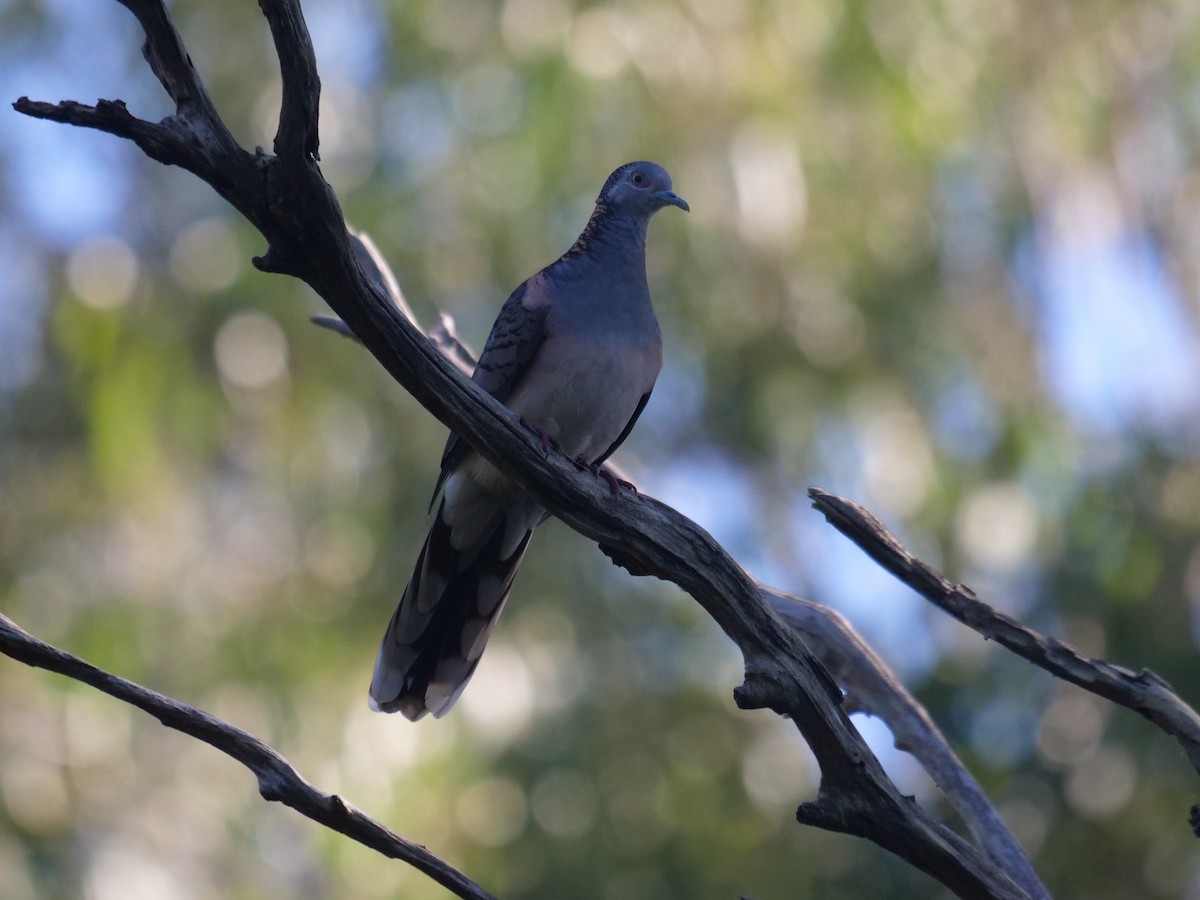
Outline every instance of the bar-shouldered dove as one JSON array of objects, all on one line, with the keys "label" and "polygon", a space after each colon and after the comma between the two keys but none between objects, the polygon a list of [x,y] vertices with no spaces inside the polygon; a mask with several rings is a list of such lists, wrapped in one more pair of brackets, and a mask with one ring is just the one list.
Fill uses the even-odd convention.
[{"label": "bar-shouldered dove", "polygon": [[[562,257],[521,284],[503,305],[474,371],[473,381],[520,416],[548,444],[591,469],[604,462],[628,436],[649,398],[662,363],[661,335],[649,294],[645,263],[645,239],[651,215],[668,204],[687,211],[688,204],[672,191],[670,175],[655,163],[635,162],[620,167],[606,180],[585,229]],[[369,694],[373,710],[401,713],[414,722],[429,712],[439,718],[451,709],[474,672],[504,604],[533,531],[545,515],[537,500],[505,477],[452,432],[445,447],[434,498],[442,497],[410,581],[383,637]]]}]

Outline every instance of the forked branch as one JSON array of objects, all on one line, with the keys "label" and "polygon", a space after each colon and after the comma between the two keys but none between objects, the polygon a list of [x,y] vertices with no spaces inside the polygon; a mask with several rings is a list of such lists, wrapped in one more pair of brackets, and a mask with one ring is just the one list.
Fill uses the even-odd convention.
[{"label": "forked branch", "polygon": [[1179,697],[1165,680],[1146,668],[1137,673],[1104,660],[1086,657],[1059,639],[1039,633],[979,600],[971,588],[952,582],[934,568],[911,554],[872,513],[851,501],[814,487],[808,491],[816,508],[836,527],[886,570],[954,618],[1021,657],[1059,677],[1108,700],[1138,712],[1177,740],[1194,768],[1200,774],[1200,715]]}]

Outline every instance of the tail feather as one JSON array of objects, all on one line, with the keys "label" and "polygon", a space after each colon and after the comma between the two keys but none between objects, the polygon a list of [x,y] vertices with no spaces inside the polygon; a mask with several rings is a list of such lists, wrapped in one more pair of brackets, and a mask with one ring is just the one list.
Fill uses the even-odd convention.
[{"label": "tail feather", "polygon": [[370,691],[371,707],[384,712],[398,711],[414,722],[429,712],[438,718],[450,710],[473,674],[487,641],[502,610],[532,533],[532,526],[514,536],[512,516],[500,514],[483,542],[457,550],[452,543],[444,499],[427,537],[409,583],[387,629],[378,656]]}]

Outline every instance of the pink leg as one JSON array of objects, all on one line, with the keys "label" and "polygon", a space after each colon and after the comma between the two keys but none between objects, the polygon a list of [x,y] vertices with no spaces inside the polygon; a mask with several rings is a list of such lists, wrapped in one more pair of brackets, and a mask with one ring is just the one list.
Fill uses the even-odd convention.
[{"label": "pink leg", "polygon": [[622,487],[631,490],[636,496],[638,493],[636,486],[630,482],[617,478],[608,468],[588,462],[581,458],[575,458],[574,462],[579,468],[589,472],[609,484],[611,496],[616,496]]},{"label": "pink leg", "polygon": [[558,450],[560,448],[558,442],[544,429],[539,426],[531,424],[525,420],[523,416],[519,418],[520,423],[536,434],[540,441],[543,456],[547,456],[550,449]]}]

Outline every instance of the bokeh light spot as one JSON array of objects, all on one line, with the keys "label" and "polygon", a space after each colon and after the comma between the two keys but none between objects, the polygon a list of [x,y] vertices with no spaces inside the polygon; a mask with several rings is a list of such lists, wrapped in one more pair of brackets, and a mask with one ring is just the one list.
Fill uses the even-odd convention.
[{"label": "bokeh light spot", "polygon": [[535,698],[529,668],[520,654],[505,641],[493,639],[489,644],[469,689],[465,691],[458,705],[464,713],[473,731],[497,747],[504,746],[528,726],[533,717]]},{"label": "bokeh light spot", "polygon": [[595,824],[598,810],[598,798],[594,784],[586,775],[572,769],[556,769],[542,777],[535,785],[531,794],[533,816],[538,825],[549,834],[562,839],[578,838],[588,833]]},{"label": "bokeh light spot", "polygon": [[1106,819],[1121,810],[1131,799],[1137,783],[1137,769],[1129,753],[1119,747],[1101,747],[1073,767],[1066,783],[1066,795],[1073,808],[1086,817],[1094,819]]},{"label": "bokeh light spot", "polygon": [[173,277],[183,286],[196,293],[215,293],[228,289],[238,277],[240,268],[240,250],[231,224],[224,217],[207,217],[192,223],[181,232],[172,245],[169,257],[169,266]]},{"label": "bokeh light spot", "polygon": [[984,568],[1004,572],[1015,570],[1026,563],[1035,545],[1038,532],[1038,522],[1036,510],[1028,493],[1021,486],[1011,483],[1000,483],[981,487],[969,495],[962,505],[956,529],[959,542],[968,557],[977,565]]},{"label": "bokeh light spot", "polygon": [[501,778],[491,778],[476,782],[465,789],[459,797],[455,808],[457,825],[466,835],[478,844],[494,847],[504,846],[517,839],[524,829],[528,816],[528,806],[523,790],[512,780]]},{"label": "bokeh light spot", "polygon": [[797,238],[807,213],[807,193],[797,146],[787,133],[765,125],[756,124],[745,127],[734,136],[730,152],[736,191],[739,231],[748,242],[762,246],[778,246]]},{"label": "bokeh light spot", "polygon": [[287,374],[288,346],[284,333],[274,319],[260,312],[237,313],[222,325],[217,334],[214,348],[217,365],[222,377],[237,387],[254,389],[267,387],[283,378]]},{"label": "bokeh light spot", "polygon": [[596,7],[584,11],[576,18],[567,43],[566,52],[568,60],[575,69],[586,76],[597,79],[609,79],[619,74],[628,66],[629,58],[627,43],[630,25],[622,14],[610,8]]},{"label": "bokeh light spot", "polygon": [[504,6],[501,21],[501,29],[506,46],[517,56],[533,56],[549,52],[562,43],[567,33],[571,17],[569,7],[561,0],[508,0]]},{"label": "bokeh light spot", "polygon": [[134,253],[126,243],[109,234],[86,241],[71,253],[67,263],[67,276],[71,289],[82,302],[95,309],[109,310],[124,306],[132,297],[138,278],[138,264]]}]

